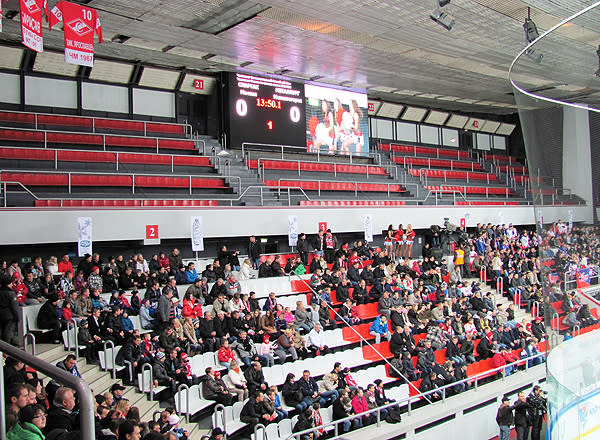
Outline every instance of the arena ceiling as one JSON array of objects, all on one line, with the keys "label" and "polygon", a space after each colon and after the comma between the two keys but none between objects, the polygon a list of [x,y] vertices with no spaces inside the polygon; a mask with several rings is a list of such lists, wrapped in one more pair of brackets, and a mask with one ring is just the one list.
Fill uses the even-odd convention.
[{"label": "arena ceiling", "polygon": [[[263,0],[259,2],[239,0],[88,0],[78,2],[96,8],[102,21],[105,43],[96,46],[96,56],[208,72],[241,68],[260,72],[279,73],[289,77],[368,89],[369,97],[433,108],[470,112],[476,111],[503,114],[516,112],[515,102],[507,76],[508,68],[515,55],[525,46],[523,23],[529,8],[540,33],[593,2],[580,0],[453,0],[443,9],[457,21],[450,32],[429,18],[435,7],[435,0]],[[599,64],[596,50],[600,42],[600,10],[560,28],[544,48],[547,52],[541,64],[524,61],[518,70],[518,78],[522,84],[557,98],[577,97],[580,102],[591,101],[600,90],[600,79],[593,75]],[[0,34],[0,40],[18,42],[20,37],[19,14],[4,20],[4,32]],[[62,32],[44,32],[45,50],[63,50]],[[5,15],[16,4],[16,0],[3,1]],[[57,2],[49,0],[51,7]]]}]

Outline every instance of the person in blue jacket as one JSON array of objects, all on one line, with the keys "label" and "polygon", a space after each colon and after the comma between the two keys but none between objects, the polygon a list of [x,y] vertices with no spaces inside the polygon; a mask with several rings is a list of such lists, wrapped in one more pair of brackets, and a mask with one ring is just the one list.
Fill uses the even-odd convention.
[{"label": "person in blue jacket", "polygon": [[391,338],[390,330],[389,332],[387,319],[385,315],[381,315],[375,319],[371,325],[369,331],[371,335],[375,336],[376,342],[378,345],[381,341],[381,337],[384,336],[389,342]]}]

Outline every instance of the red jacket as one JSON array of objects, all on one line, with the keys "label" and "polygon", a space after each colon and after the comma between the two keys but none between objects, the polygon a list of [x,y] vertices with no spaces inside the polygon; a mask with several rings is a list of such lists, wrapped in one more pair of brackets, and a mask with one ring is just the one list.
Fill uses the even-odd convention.
[{"label": "red jacket", "polygon": [[220,362],[230,362],[236,358],[232,349],[228,347],[226,348],[222,346],[218,351],[218,358]]},{"label": "red jacket", "polygon": [[356,414],[364,412],[369,410],[366,398],[365,399],[364,393],[362,397],[359,397],[357,394],[352,400],[352,407]]},{"label": "red jacket", "polygon": [[183,304],[182,315],[184,319],[190,317],[194,319],[199,318],[203,316],[202,309],[201,305],[192,298],[192,300],[184,299]]}]

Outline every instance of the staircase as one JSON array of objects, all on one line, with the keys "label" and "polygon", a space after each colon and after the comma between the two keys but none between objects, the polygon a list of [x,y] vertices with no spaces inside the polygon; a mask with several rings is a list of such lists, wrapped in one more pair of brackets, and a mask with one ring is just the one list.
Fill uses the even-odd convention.
[{"label": "staircase", "polygon": [[[113,383],[122,382],[118,379],[112,379],[111,371],[102,371],[98,365],[92,364],[87,364],[85,358],[77,358],[77,366],[82,377],[95,395],[107,392]],[[127,386],[123,384],[125,386],[124,397],[128,399],[131,407],[135,406],[139,408],[140,416],[140,421],[149,421],[153,419],[154,412],[161,410],[160,403],[156,401],[150,401],[146,395],[138,391],[137,387],[131,386]],[[69,353],[64,349],[63,345],[51,344],[36,344],[36,357],[53,365],[64,359]],[[195,440],[200,440],[202,436],[207,433],[196,423],[185,423],[185,419],[183,416],[179,426],[187,430],[190,434],[190,439]],[[38,372],[39,377],[47,383],[50,379]]]}]

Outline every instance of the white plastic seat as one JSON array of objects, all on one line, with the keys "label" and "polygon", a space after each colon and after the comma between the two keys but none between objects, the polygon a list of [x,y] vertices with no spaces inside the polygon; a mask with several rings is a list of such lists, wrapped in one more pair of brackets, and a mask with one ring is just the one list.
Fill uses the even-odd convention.
[{"label": "white plastic seat", "polygon": [[[105,364],[103,369],[109,370],[113,371],[113,351],[115,360],[122,346],[118,346],[114,348],[108,348],[104,351],[105,355],[103,358]],[[120,366],[115,364],[114,368],[117,372],[122,370],[126,368],[125,366]],[[101,366],[102,368],[102,361]]]},{"label": "white plastic seat", "polygon": [[[322,419],[324,425],[331,422],[332,420],[332,412],[333,408],[334,407],[330,406],[326,408],[321,408],[320,411],[322,418]],[[333,425],[331,426],[324,427],[325,432],[326,431],[330,431],[334,429],[335,429]]]},{"label": "white plastic seat", "polygon": [[190,359],[191,368],[192,370],[192,374],[193,374],[199,377],[204,375],[205,373],[204,360],[203,355],[199,354],[194,356]]},{"label": "white plastic seat", "polygon": [[[175,394],[175,407],[177,412],[184,415],[188,414],[192,416],[206,408],[216,404],[216,402],[202,399],[201,397],[200,388],[198,385],[194,385],[187,389],[183,389]],[[188,409],[186,400],[189,392],[189,407]],[[181,399],[181,406],[180,402]]]},{"label": "white plastic seat", "polygon": [[[219,411],[215,411],[213,414],[213,428],[219,427],[222,429],[226,430],[227,434],[231,435],[236,432],[248,425],[240,420],[239,419],[239,414],[243,406],[242,402],[235,402],[242,404],[237,410],[238,418],[237,420],[234,416],[234,410],[233,406],[226,406],[223,410]],[[225,426],[223,426],[223,418],[220,416],[222,412],[225,422]]]},{"label": "white plastic seat", "polygon": [[279,429],[278,428],[278,424],[274,423],[270,423],[272,424],[268,424],[265,428],[265,432],[267,440],[278,440],[280,437]]},{"label": "white plastic seat", "polygon": [[278,423],[279,436],[284,439],[288,437],[288,436],[292,434],[292,424],[293,418],[291,419],[287,418],[282,420]]},{"label": "white plastic seat", "polygon": [[146,369],[142,373],[138,373],[138,390],[142,393],[148,394],[152,391],[153,395],[158,394],[166,388],[165,386],[154,387],[150,379],[150,371]]},{"label": "white plastic seat", "polygon": [[[74,329],[70,329],[68,330],[63,330],[62,335],[63,343],[65,350],[69,350],[69,348],[74,349],[76,348],[77,340],[77,334],[75,330]],[[87,348],[87,346],[85,345],[79,345],[79,350],[83,350]]]}]

